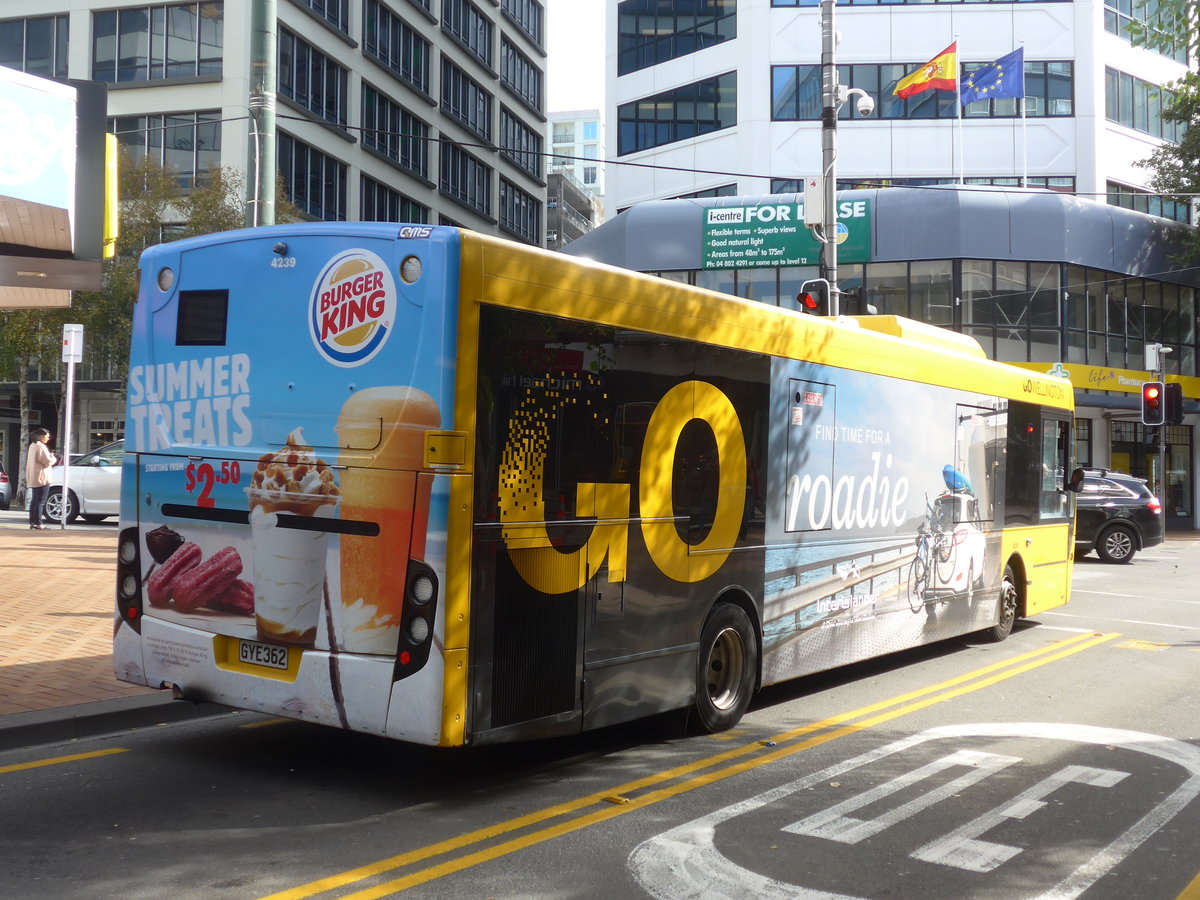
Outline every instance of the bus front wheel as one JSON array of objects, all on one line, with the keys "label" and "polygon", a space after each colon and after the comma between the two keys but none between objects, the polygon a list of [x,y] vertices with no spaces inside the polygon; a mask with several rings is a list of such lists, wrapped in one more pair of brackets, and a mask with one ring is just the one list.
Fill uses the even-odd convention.
[{"label": "bus front wheel", "polygon": [[696,698],[694,708],[703,731],[713,733],[731,728],[740,720],[748,707],[754,689],[758,659],[757,643],[749,617],[741,607],[731,603],[722,603],[715,608],[705,625],[701,635],[697,673]]}]

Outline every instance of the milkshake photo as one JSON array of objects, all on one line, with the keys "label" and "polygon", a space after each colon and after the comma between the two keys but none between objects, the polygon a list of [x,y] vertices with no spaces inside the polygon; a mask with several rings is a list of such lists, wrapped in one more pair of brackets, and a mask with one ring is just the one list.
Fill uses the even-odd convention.
[{"label": "milkshake photo", "polygon": [[440,425],[440,412],[434,400],[422,390],[405,386],[380,386],[356,391],[343,405],[336,428],[345,463],[354,460],[341,471],[342,517],[379,524],[379,534],[372,537],[346,535],[341,538],[341,609],[340,650],[390,655],[396,652],[408,559],[424,557],[432,476],[422,471],[425,434]]},{"label": "milkshake photo", "polygon": [[315,642],[324,595],[328,534],[325,530],[285,527],[289,517],[332,517],[340,495],[331,470],[304,441],[302,429],[298,428],[289,433],[286,445],[279,452],[261,457],[247,492],[253,547],[254,608],[258,635],[262,641],[310,646]]}]

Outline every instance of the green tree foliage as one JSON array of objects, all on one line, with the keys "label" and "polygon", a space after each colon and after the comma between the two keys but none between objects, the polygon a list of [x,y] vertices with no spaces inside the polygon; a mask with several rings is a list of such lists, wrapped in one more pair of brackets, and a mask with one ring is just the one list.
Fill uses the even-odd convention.
[{"label": "green tree foliage", "polygon": [[[1174,100],[1162,113],[1163,119],[1187,124],[1187,132],[1178,144],[1163,144],[1139,164],[1151,170],[1150,185],[1156,191],[1194,205],[1200,202],[1200,74],[1193,68],[1169,86],[1174,93]],[[1197,0],[1147,0],[1135,4],[1136,20],[1129,25],[1129,34],[1134,44],[1169,53],[1180,47],[1186,48],[1192,61],[1200,59],[1200,18]],[[1193,230],[1176,262],[1180,264],[1200,262],[1200,231]]]}]

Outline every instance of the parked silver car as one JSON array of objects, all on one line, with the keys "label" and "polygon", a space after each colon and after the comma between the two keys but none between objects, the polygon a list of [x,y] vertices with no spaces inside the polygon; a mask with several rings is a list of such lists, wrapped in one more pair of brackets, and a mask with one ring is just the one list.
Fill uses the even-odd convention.
[{"label": "parked silver car", "polygon": [[45,518],[57,524],[63,520],[64,513],[69,524],[81,516],[86,522],[98,522],[107,517],[119,514],[121,479],[121,466],[124,454],[123,439],[71,459],[67,481],[67,495],[65,502],[62,490],[64,467],[60,464],[53,467],[50,474],[51,482],[46,495]]},{"label": "parked silver car", "polygon": [[10,507],[14,486],[4,469],[2,461],[0,464],[0,510],[8,510]]}]

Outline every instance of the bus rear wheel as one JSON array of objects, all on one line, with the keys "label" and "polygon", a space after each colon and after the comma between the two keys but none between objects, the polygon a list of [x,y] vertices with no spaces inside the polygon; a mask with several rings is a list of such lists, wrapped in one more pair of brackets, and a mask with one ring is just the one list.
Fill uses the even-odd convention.
[{"label": "bus rear wheel", "polygon": [[749,617],[741,607],[731,603],[722,603],[716,607],[707,620],[701,635],[694,709],[703,731],[710,733],[726,730],[738,723],[747,709],[754,689],[758,664],[757,643]]},{"label": "bus rear wheel", "polygon": [[998,607],[999,621],[984,631],[984,635],[991,641],[1000,642],[1006,639],[1012,631],[1017,617],[1019,602],[1019,594],[1016,582],[1016,576],[1011,564],[1005,568],[999,594]]}]

